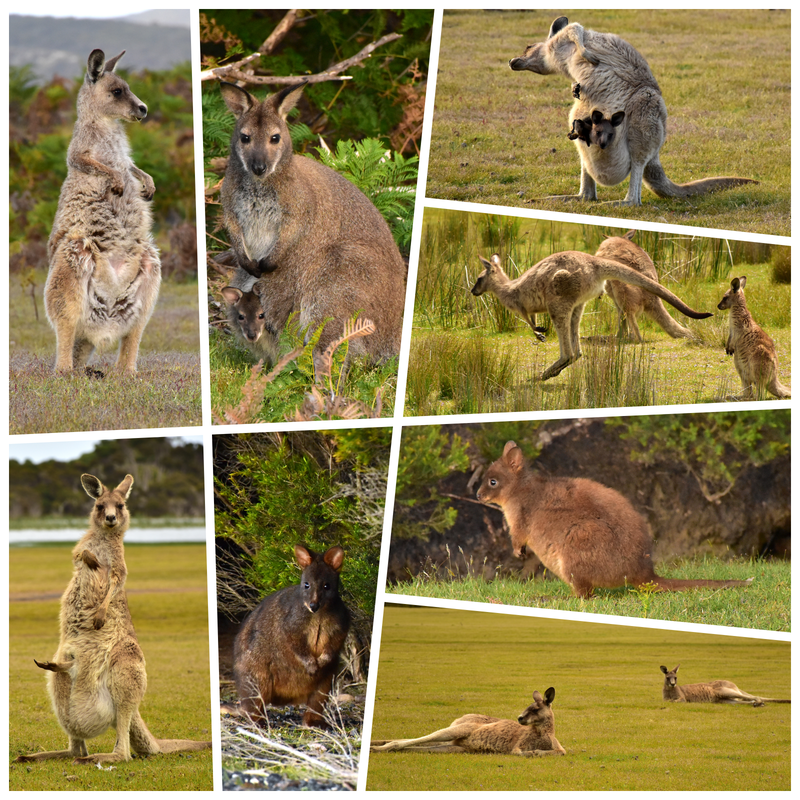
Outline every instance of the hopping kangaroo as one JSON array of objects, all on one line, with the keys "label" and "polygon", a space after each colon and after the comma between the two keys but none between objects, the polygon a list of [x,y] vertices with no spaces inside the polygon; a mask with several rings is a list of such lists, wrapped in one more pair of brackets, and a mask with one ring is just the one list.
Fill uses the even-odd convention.
[{"label": "hopping kangaroo", "polygon": [[266,345],[276,359],[278,337],[292,312],[299,313],[299,323],[309,337],[319,325],[327,322],[314,352],[315,368],[319,371],[319,358],[329,344],[342,334],[344,323],[357,313],[376,324],[375,333],[350,343],[350,353],[378,361],[393,357],[399,350],[405,290],[405,264],[387,224],[372,202],[347,179],[311,158],[294,155],[286,117],[298,101],[306,83],[289,86],[261,102],[240,87],[221,82],[223,98],[236,119],[231,141],[231,152],[221,192],[223,218],[239,268],[231,285],[241,287],[242,271],[261,280],[252,288],[260,298],[266,321]]},{"label": "hopping kangaroo", "polygon": [[[95,500],[87,531],[72,551],[73,576],[61,600],[59,647],[52,661],[34,662],[48,673],[48,689],[57,718],[69,738],[69,749],[21,755],[17,762],[71,757],[75,763],[99,763],[130,761],[132,751],[140,755],[208,749],[212,742],[185,740],[157,739],[151,734],[138,712],[147,687],[145,660],[134,631],[125,591],[127,571],[124,556],[123,537],[129,526],[130,518],[126,503],[134,480],[130,474],[114,489],[108,489],[95,476],[84,474],[81,478],[84,491]],[[88,754],[86,741],[104,733],[110,727],[116,728],[116,742],[112,753]]]},{"label": "hopping kangaroo", "polygon": [[539,74],[560,74],[572,80],[574,101],[568,122],[588,117],[591,109],[598,108],[607,114],[622,110],[626,115],[611,144],[605,149],[589,147],[579,139],[575,141],[581,160],[581,185],[579,194],[553,197],[548,199],[575,199],[593,201],[597,199],[596,184],[615,186],[631,176],[626,198],[619,205],[641,205],[642,181],[659,197],[689,197],[758,181],[736,177],[707,178],[680,185],[667,178],[659,159],[659,152],[666,139],[667,110],[659,87],[646,61],[636,49],[618,36],[586,30],[577,23],[570,24],[565,16],[553,21],[546,41],[528,46],[523,55],[509,61],[510,69],[517,71],[527,70]]},{"label": "hopping kangaroo", "polygon": [[480,502],[499,506],[509,526],[514,556],[522,557],[529,548],[547,569],[569,585],[576,596],[589,597],[595,588],[614,588],[626,585],[637,587],[651,582],[663,591],[676,591],[698,587],[724,588],[747,585],[753,580],[686,580],[662,578],[655,573],[652,556],[653,542],[647,523],[622,494],[593,480],[582,478],[548,478],[528,468],[521,450],[512,440],[505,445],[502,457],[489,467],[477,492]]},{"label": "hopping kangaroo", "polygon": [[665,676],[663,691],[663,699],[668,701],[681,702],[706,703],[751,704],[755,707],[763,706],[767,703],[791,703],[790,699],[777,699],[758,697],[742,691],[732,682],[725,680],[716,680],[706,683],[700,683],[677,686],[677,675],[679,664],[671,671],[664,666],[659,667]]},{"label": "hopping kangaroo", "polygon": [[449,753],[499,753],[528,756],[564,755],[566,752],[555,736],[554,714],[551,707],[555,696],[555,689],[551,687],[546,690],[544,698],[537,690],[533,694],[533,703],[519,715],[517,721],[476,714],[468,714],[454,720],[448,727],[419,738],[371,742],[371,751],[386,751],[409,750],[416,752]]},{"label": "hopping kangaroo", "polygon": [[44,291],[46,313],[57,337],[56,371],[69,372],[84,365],[94,349],[120,342],[116,368],[129,372],[135,372],[141,336],[154,309],[161,281],[161,264],[151,236],[150,202],[156,189],[151,177],[134,165],[122,121],[140,121],[147,115],[147,106],[132,93],[127,83],[113,71],[124,52],[106,62],[103,50],[96,49],[89,55],[87,72],[77,100],[77,118],[67,155],[68,172],[62,188],[48,245],[49,273]]},{"label": "hopping kangaroo", "polygon": [[585,304],[603,293],[606,280],[615,280],[643,288],[667,301],[685,315],[695,319],[703,319],[713,315],[692,310],[675,295],[647,276],[618,262],[577,251],[566,251],[547,256],[516,279],[510,279],[503,270],[497,253],[489,261],[479,256],[483,269],[471,291],[476,297],[488,291],[494,294],[502,304],[519,315],[533,328],[533,315],[538,312],[548,312],[558,335],[560,358],[542,373],[541,379],[546,380],[557,375],[582,355],[579,336],[581,319]]},{"label": "hopping kangaroo", "polygon": [[742,392],[733,399],[760,397],[765,389],[778,398],[789,398],[792,390],[780,382],[778,376],[778,363],[774,341],[754,320],[746,305],[744,290],[746,283],[746,276],[731,280],[731,286],[726,292],[717,307],[721,310],[730,310],[728,338],[726,344],[726,353],[734,356],[734,364],[742,382]]},{"label": "hopping kangaroo", "polygon": [[234,642],[234,677],[242,709],[257,721],[266,719],[265,705],[306,704],[303,724],[325,727],[322,711],[329,694],[338,665],[339,654],[349,631],[350,613],[339,595],[339,576],[344,556],[343,548],[336,546],[319,555],[300,544],[294,547],[297,564],[303,569],[300,584],[282,589],[266,597],[246,618]]}]

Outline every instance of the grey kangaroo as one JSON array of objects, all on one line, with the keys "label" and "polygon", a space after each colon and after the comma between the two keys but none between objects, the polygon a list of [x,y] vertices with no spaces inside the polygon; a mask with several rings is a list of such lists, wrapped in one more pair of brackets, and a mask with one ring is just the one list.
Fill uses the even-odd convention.
[{"label": "grey kangaroo", "polygon": [[595,588],[614,588],[628,585],[636,587],[651,583],[663,591],[676,591],[698,587],[724,588],[747,585],[753,580],[686,580],[662,578],[655,573],[652,556],[653,542],[646,522],[625,497],[615,490],[586,478],[548,478],[528,468],[521,449],[511,440],[505,445],[502,457],[489,466],[476,495],[481,502],[499,506],[509,526],[514,555],[522,557],[528,548],[538,557],[547,569],[569,585],[576,596],[590,597]]},{"label": "grey kangaroo", "polygon": [[694,311],[675,295],[647,276],[619,262],[576,251],[567,251],[553,254],[540,261],[516,279],[510,279],[502,269],[499,255],[493,255],[490,262],[479,256],[483,269],[471,291],[476,297],[488,291],[494,294],[502,304],[519,315],[533,328],[533,315],[538,312],[548,312],[558,335],[560,358],[542,373],[541,379],[546,380],[557,375],[566,367],[581,357],[579,333],[582,314],[586,303],[603,294],[605,281],[612,279],[643,288],[667,301],[685,315],[695,319],[705,319],[712,314]]},{"label": "grey kangaroo", "polygon": [[583,119],[577,118],[572,121],[572,129],[568,136],[570,140],[579,140],[585,143],[588,148],[594,143],[604,150],[612,142],[615,134],[615,129],[621,125],[625,115],[624,111],[615,112],[610,118],[606,118],[600,110],[594,109],[589,117]]},{"label": "grey kangaroo", "polygon": [[551,707],[555,696],[555,689],[551,687],[546,690],[544,698],[537,690],[533,694],[533,703],[519,715],[517,721],[492,717],[479,714],[468,714],[454,720],[448,727],[419,738],[371,742],[370,750],[381,752],[402,750],[416,752],[447,753],[500,753],[527,756],[563,755],[567,753],[555,736],[554,714]]},{"label": "grey kangaroo", "polygon": [[697,702],[739,704],[751,704],[755,707],[763,706],[767,703],[791,703],[790,699],[777,699],[758,697],[742,691],[732,682],[725,680],[716,680],[706,683],[701,683],[678,686],[677,675],[680,663],[673,670],[669,670],[664,666],[659,667],[665,676],[662,695],[664,700],[676,702]]},{"label": "grey kangaroo", "polygon": [[734,364],[742,382],[742,391],[732,399],[744,399],[762,396],[765,389],[778,398],[790,398],[791,389],[781,383],[778,377],[778,361],[774,342],[754,320],[746,305],[744,290],[746,283],[746,276],[731,279],[731,286],[726,292],[718,305],[718,309],[730,311],[728,336],[726,344],[726,354],[734,356]]},{"label": "grey kangaroo", "polygon": [[[138,712],[147,687],[145,660],[134,631],[125,591],[127,572],[124,556],[123,538],[131,519],[126,504],[134,479],[128,474],[115,489],[106,488],[95,476],[83,474],[80,480],[86,493],[95,500],[87,531],[72,551],[73,576],[61,600],[60,624],[61,634],[59,646],[52,661],[34,662],[48,673],[48,689],[56,716],[69,738],[69,749],[21,755],[16,761],[24,762],[71,757],[73,763],[99,763],[131,761],[131,752],[144,755],[182,751],[195,751],[210,748],[211,742],[154,738]],[[116,728],[116,741],[113,752],[89,754],[85,742],[104,733],[110,727]]]},{"label": "grey kangaroo", "polygon": [[[315,350],[315,365],[329,343],[341,335],[344,323],[358,313],[376,325],[374,334],[351,342],[350,352],[379,362],[399,353],[405,286],[405,264],[385,220],[372,203],[352,183],[313,159],[294,155],[286,117],[298,101],[306,83],[291,85],[261,102],[234,84],[220,83],[224,100],[236,119],[231,141],[231,152],[221,192],[223,219],[240,270],[262,280],[254,286],[266,315],[267,339],[276,358],[278,337],[292,312],[298,312],[300,325],[310,336],[317,327],[326,323]],[[240,286],[238,278],[231,285]]]},{"label": "grey kangaroo", "polygon": [[246,618],[234,642],[234,678],[242,710],[256,721],[266,720],[265,705],[306,704],[303,723],[308,726],[326,727],[322,713],[338,666],[339,654],[349,631],[351,614],[339,595],[339,576],[344,557],[344,550],[336,545],[320,555],[300,544],[294,547],[296,560],[302,571],[300,584],[282,589],[266,597]]},{"label": "grey kangaroo", "polygon": [[697,180],[682,185],[673,183],[666,175],[660,163],[659,152],[666,139],[667,110],[659,86],[646,61],[636,49],[618,36],[586,30],[577,23],[569,23],[567,17],[559,17],[552,24],[546,41],[528,46],[522,56],[509,60],[509,67],[515,71],[529,70],[537,74],[560,74],[572,80],[574,101],[569,117],[570,125],[576,119],[585,119],[593,107],[603,110],[622,109],[626,115],[610,145],[604,149],[585,147],[576,142],[581,160],[581,185],[579,194],[552,197],[548,199],[597,201],[596,183],[609,187],[622,183],[630,174],[630,183],[625,199],[614,204],[635,206],[641,204],[642,181],[659,197],[688,197],[759,181],[737,177],[719,177]]},{"label": "grey kangaroo", "polygon": [[269,361],[273,352],[273,343],[271,339],[278,333],[269,329],[259,295],[254,290],[247,291],[231,286],[225,286],[221,292],[226,305],[229,325],[234,334],[242,341],[258,360]]},{"label": "grey kangaroo", "polygon": [[95,48],[89,56],[87,72],[77,100],[77,118],[67,155],[68,174],[63,184],[48,245],[49,273],[44,291],[46,314],[57,336],[56,372],[69,372],[82,367],[94,349],[120,342],[116,368],[129,372],[135,372],[141,337],[157,301],[161,278],[161,263],[151,236],[150,202],[156,189],[152,177],[134,165],[122,121],[140,121],[147,116],[147,106],[132,93],[127,83],[113,72],[123,53],[106,61],[103,51]]}]

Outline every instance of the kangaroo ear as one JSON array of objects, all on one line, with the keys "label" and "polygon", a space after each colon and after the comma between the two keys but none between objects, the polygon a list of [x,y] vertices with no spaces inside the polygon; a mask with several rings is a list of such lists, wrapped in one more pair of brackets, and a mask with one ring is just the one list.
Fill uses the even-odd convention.
[{"label": "kangaroo ear", "polygon": [[285,119],[290,111],[294,108],[307,84],[307,80],[302,83],[286,87],[271,98],[273,106],[276,112],[281,118]]},{"label": "kangaroo ear", "polygon": [[550,30],[548,34],[548,39],[553,37],[569,24],[568,18],[566,16],[562,16],[553,21]]},{"label": "kangaroo ear", "polygon": [[295,556],[297,563],[303,570],[313,562],[313,553],[303,545],[298,544],[294,548]]},{"label": "kangaroo ear", "polygon": [[625,115],[625,111],[618,111],[612,115],[611,119],[611,123],[613,127],[617,127],[623,122]]},{"label": "kangaroo ear", "polygon": [[491,260],[492,265],[497,268],[502,268],[501,261],[499,254],[494,254],[492,255]]},{"label": "kangaroo ear", "polygon": [[731,283],[731,287],[735,293],[736,292],[739,291],[740,287],[740,279],[736,277],[732,279]]},{"label": "kangaroo ear", "polygon": [[555,695],[555,691],[554,687],[549,687],[545,693],[545,701],[546,705],[550,706],[554,699]]},{"label": "kangaroo ear", "polygon": [[591,123],[597,125],[604,121],[604,116],[602,112],[598,109],[594,109],[591,113]]},{"label": "kangaroo ear", "polygon": [[243,89],[233,84],[220,81],[220,89],[224,100],[228,108],[234,115],[237,119],[256,105],[258,101],[249,93]]},{"label": "kangaroo ear", "polygon": [[664,665],[660,666],[660,670],[665,674],[669,673],[668,672],[668,670]]},{"label": "kangaroo ear", "polygon": [[105,488],[98,478],[89,474],[83,474],[81,477],[81,483],[86,493],[95,499],[99,498],[105,490]]},{"label": "kangaroo ear", "polygon": [[128,473],[123,480],[115,489],[123,494],[124,494],[126,501],[129,496],[135,479]]},{"label": "kangaroo ear", "polygon": [[676,674],[680,667],[680,664],[679,664],[674,668],[673,673],[674,671]]},{"label": "kangaroo ear", "polygon": [[503,453],[503,460],[510,469],[515,472],[521,472],[524,467],[524,457],[520,448],[513,441],[509,441],[505,446]]},{"label": "kangaroo ear", "polygon": [[90,54],[88,58],[88,67],[86,79],[91,82],[94,83],[101,77],[104,71],[105,61],[105,57],[104,52],[100,49],[95,49]]},{"label": "kangaroo ear", "polygon": [[124,50],[116,56],[106,61],[104,68],[104,72],[113,72],[118,62],[125,53],[126,51]]},{"label": "kangaroo ear", "polygon": [[344,555],[344,549],[340,546],[335,546],[326,551],[323,561],[337,572],[340,572],[342,566]]},{"label": "kangaroo ear", "polygon": [[478,257],[484,269],[488,270],[492,267],[491,262],[486,259],[482,256],[478,254]]},{"label": "kangaroo ear", "polygon": [[636,233],[636,230],[631,229],[633,230],[630,230],[625,234],[623,238],[625,238],[631,241],[632,241]]},{"label": "kangaroo ear", "polygon": [[241,298],[243,294],[241,290],[234,287],[226,286],[221,291],[222,297],[229,306],[235,305]]},{"label": "kangaroo ear", "polygon": [[741,276],[739,279],[739,287],[740,289],[744,289],[746,285],[746,276]]}]

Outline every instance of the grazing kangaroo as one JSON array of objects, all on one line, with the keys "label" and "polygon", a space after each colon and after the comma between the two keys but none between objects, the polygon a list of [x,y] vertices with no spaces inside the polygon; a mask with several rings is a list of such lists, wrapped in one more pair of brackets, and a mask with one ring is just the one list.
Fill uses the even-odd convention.
[{"label": "grazing kangaroo", "polygon": [[151,236],[150,202],[156,189],[152,178],[133,163],[122,121],[140,121],[147,115],[147,106],[132,93],[127,83],[113,72],[124,51],[106,62],[103,51],[95,48],[89,56],[87,73],[77,99],[77,118],[67,155],[68,174],[63,184],[48,246],[49,272],[44,291],[46,313],[57,337],[56,371],[66,373],[83,366],[94,349],[120,342],[116,368],[135,373],[141,337],[157,301],[161,278],[161,263]]},{"label": "grazing kangaroo", "polygon": [[[145,660],[134,631],[125,591],[127,570],[124,558],[123,537],[129,526],[130,515],[126,504],[134,479],[128,474],[115,489],[108,489],[94,476],[85,473],[81,478],[84,491],[96,501],[89,518],[89,528],[72,551],[73,576],[61,600],[59,647],[52,661],[34,662],[48,673],[48,689],[57,718],[69,738],[69,749],[28,754],[16,758],[21,762],[70,757],[74,763],[102,763],[131,761],[131,751],[141,755],[208,749],[212,742],[187,740],[155,739],[138,713],[147,687]],[[115,727],[117,736],[113,752],[88,754],[86,741],[104,733],[110,727]]]},{"label": "grazing kangaroo", "polygon": [[758,181],[737,177],[716,177],[693,181],[682,185],[673,183],[666,175],[660,163],[659,152],[666,139],[667,110],[659,86],[646,61],[636,49],[618,36],[586,30],[577,23],[570,24],[567,17],[559,17],[552,24],[546,41],[528,46],[523,55],[508,61],[513,71],[527,70],[539,74],[560,74],[572,80],[574,101],[569,117],[570,122],[587,117],[591,108],[624,110],[625,117],[611,145],[604,149],[584,147],[576,142],[581,160],[581,185],[579,194],[545,198],[597,201],[596,183],[610,187],[622,183],[630,174],[630,183],[625,199],[614,204],[636,206],[641,204],[642,181],[659,197],[689,197]]},{"label": "grazing kangaroo", "polygon": [[680,664],[670,671],[664,666],[659,667],[665,676],[662,695],[664,700],[678,702],[743,704],[742,703],[752,704],[755,708],[770,703],[791,703],[791,700],[765,698],[752,695],[742,691],[732,682],[725,680],[717,680],[706,683],[700,683],[677,686],[677,675]]},{"label": "grazing kangaroo", "polygon": [[557,375],[582,355],[579,336],[581,319],[585,304],[603,293],[606,280],[612,279],[644,288],[670,303],[685,315],[695,319],[703,319],[713,315],[692,310],[675,295],[650,278],[623,264],[576,251],[567,251],[549,255],[515,279],[510,279],[501,267],[499,255],[493,255],[490,262],[479,256],[483,269],[471,291],[476,297],[488,291],[494,294],[502,304],[519,315],[533,328],[533,315],[538,312],[548,312],[558,335],[560,358],[542,373],[541,379],[546,380]]},{"label": "grazing kangaroo", "polygon": [[303,723],[308,726],[325,727],[322,711],[329,694],[338,665],[339,654],[350,628],[350,613],[339,595],[339,576],[344,556],[343,548],[335,546],[320,555],[300,544],[294,548],[297,563],[303,569],[300,584],[282,589],[266,597],[246,618],[234,642],[234,678],[242,709],[256,721],[266,720],[265,705],[306,704]]},{"label": "grazing kangaroo", "polygon": [[652,553],[652,537],[644,519],[624,496],[615,490],[587,478],[548,478],[528,468],[521,450],[512,440],[505,445],[502,457],[489,467],[477,492],[479,501],[500,507],[509,526],[514,556],[522,557],[528,548],[538,557],[547,569],[569,585],[576,596],[590,597],[594,589],[654,584],[662,591],[676,591],[698,587],[724,588],[747,585],[753,580],[686,580],[662,578],[654,572]]},{"label": "grazing kangaroo", "polygon": [[577,118],[572,121],[572,129],[568,136],[570,140],[579,140],[584,142],[588,148],[593,143],[604,149],[612,142],[615,134],[615,128],[619,127],[624,119],[625,111],[615,112],[610,118],[605,118],[600,110],[594,109],[589,117],[583,119]]},{"label": "grazing kangaroo", "polygon": [[399,353],[405,286],[406,266],[385,220],[372,203],[347,179],[311,158],[294,155],[286,117],[298,101],[306,83],[291,85],[261,102],[234,84],[220,83],[224,100],[236,119],[231,141],[231,152],[221,192],[223,219],[239,267],[257,279],[263,279],[257,288],[265,315],[267,335],[277,350],[277,338],[292,312],[298,312],[300,325],[310,337],[318,326],[326,323],[314,352],[315,369],[319,375],[319,358],[330,343],[341,335],[345,323],[357,313],[375,323],[376,331],[371,336],[351,341],[349,353],[380,362]]},{"label": "grazing kangaroo", "polygon": [[765,389],[778,398],[789,398],[792,390],[780,382],[778,376],[778,362],[774,341],[756,322],[747,308],[744,293],[747,278],[743,276],[731,280],[731,286],[725,293],[717,307],[721,310],[730,310],[729,325],[729,332],[725,348],[728,355],[734,355],[734,364],[742,382],[742,392],[731,399],[744,399],[762,396]]},{"label": "grazing kangaroo", "polygon": [[[660,298],[641,288],[611,279],[606,284],[606,291],[611,297],[619,312],[619,322],[618,337],[629,338],[637,342],[642,342],[643,338],[637,323],[637,318],[643,313],[652,319],[668,334],[674,338],[695,338],[692,331],[676,322],[667,312]],[[635,231],[631,230],[622,237],[610,237],[602,242],[595,255],[599,258],[610,259],[621,263],[639,272],[654,281],[658,281],[658,276],[655,266],[646,251],[632,242]]]},{"label": "grazing kangaroo", "polygon": [[566,752],[555,736],[554,714],[551,707],[555,696],[555,689],[551,687],[546,690],[544,698],[537,690],[533,694],[533,703],[520,714],[517,721],[476,714],[468,714],[454,720],[448,727],[419,738],[371,742],[370,750],[381,752],[403,750],[438,753],[499,753],[528,756],[564,755]]}]

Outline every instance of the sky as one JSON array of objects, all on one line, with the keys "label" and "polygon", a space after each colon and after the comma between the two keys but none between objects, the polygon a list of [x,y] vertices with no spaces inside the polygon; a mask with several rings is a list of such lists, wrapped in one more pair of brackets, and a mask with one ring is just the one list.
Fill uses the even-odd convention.
[{"label": "sky", "polygon": [[[36,463],[40,463],[47,460],[70,461],[86,453],[93,451],[100,438],[75,441],[54,442],[14,443],[9,443],[9,459],[22,463],[27,460]],[[174,437],[185,442],[193,442],[202,444],[203,439],[202,435],[187,435],[189,436]]]}]

